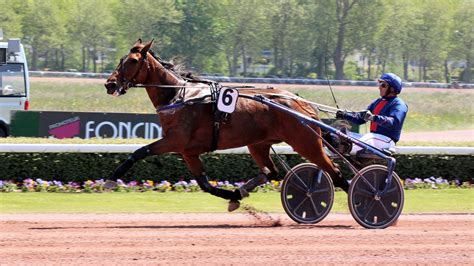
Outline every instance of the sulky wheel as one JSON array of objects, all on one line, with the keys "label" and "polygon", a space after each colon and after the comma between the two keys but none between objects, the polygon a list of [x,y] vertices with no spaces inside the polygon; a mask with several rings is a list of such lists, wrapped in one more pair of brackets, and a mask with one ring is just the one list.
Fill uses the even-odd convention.
[{"label": "sulky wheel", "polygon": [[353,179],[349,188],[349,208],[352,215],[357,222],[362,226],[369,229],[383,229],[393,224],[398,218],[403,208],[404,200],[404,191],[399,176],[394,172],[390,187],[383,193],[388,173],[387,167],[382,165],[372,165],[364,168]]},{"label": "sulky wheel", "polygon": [[333,204],[334,196],[334,187],[331,179],[327,173],[318,168],[315,164],[307,163],[303,163],[294,167],[286,175],[283,182],[281,190],[281,198],[284,209],[291,219],[298,223],[312,224],[317,223],[324,219],[328,214]]}]

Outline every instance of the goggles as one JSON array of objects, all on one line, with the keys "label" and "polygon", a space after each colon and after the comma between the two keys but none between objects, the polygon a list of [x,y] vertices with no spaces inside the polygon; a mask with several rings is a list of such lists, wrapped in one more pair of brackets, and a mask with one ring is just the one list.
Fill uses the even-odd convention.
[{"label": "goggles", "polygon": [[384,88],[388,88],[389,87],[387,82],[384,80],[380,80],[379,78],[378,82],[380,87]]}]

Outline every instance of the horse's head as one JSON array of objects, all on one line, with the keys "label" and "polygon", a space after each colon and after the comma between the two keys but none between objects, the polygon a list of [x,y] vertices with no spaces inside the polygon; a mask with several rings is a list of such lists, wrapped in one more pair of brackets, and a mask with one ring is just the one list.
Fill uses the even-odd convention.
[{"label": "horse's head", "polygon": [[146,81],[149,64],[147,61],[147,54],[153,44],[153,40],[147,43],[143,44],[141,39],[138,39],[128,54],[121,58],[119,64],[106,81],[105,85],[108,94],[115,96],[119,96],[126,93],[130,87],[136,84],[144,84]]}]

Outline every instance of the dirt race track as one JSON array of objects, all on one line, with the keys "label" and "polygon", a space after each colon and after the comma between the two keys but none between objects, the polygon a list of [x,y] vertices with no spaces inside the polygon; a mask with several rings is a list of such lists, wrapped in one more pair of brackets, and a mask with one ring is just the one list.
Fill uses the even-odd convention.
[{"label": "dirt race track", "polygon": [[396,225],[383,230],[367,230],[359,226],[349,214],[331,214],[318,225],[297,225],[284,214],[259,214],[255,217],[249,214],[239,213],[234,214],[9,214],[0,216],[0,265],[28,264],[41,265],[90,264],[94,265],[159,264],[191,264],[195,265],[214,264],[252,265],[265,263],[278,264],[376,264],[474,264],[474,214],[445,215],[402,215]]}]

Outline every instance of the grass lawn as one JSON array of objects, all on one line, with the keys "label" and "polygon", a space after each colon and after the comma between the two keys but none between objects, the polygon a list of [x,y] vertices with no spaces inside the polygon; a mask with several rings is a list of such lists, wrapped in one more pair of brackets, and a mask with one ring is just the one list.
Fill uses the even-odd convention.
[{"label": "grass lawn", "polygon": [[[21,193],[0,193],[0,213],[117,213],[186,212],[226,212],[227,202],[208,194],[202,193],[181,193],[175,192],[159,193],[155,192],[137,193],[71,193]],[[411,190],[405,191],[405,200],[404,213],[474,213],[474,189],[455,189],[433,190]],[[271,212],[284,212],[280,200],[280,193],[274,192],[270,193],[252,193],[250,197],[242,201],[260,210]],[[332,212],[348,212],[347,195],[343,192],[336,192]]]}]

